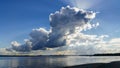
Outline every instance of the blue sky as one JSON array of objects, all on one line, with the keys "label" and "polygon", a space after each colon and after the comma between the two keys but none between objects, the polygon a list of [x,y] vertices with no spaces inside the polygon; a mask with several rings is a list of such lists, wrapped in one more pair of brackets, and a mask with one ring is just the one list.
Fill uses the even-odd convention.
[{"label": "blue sky", "polygon": [[[55,11],[60,9],[62,6],[71,5],[71,4],[64,2],[62,1],[64,0],[0,0],[0,47],[9,47],[11,42],[12,41],[16,40],[20,42],[23,42],[23,39],[30,37],[28,35],[31,31],[33,28],[37,28],[42,27],[49,29],[49,14],[55,12]],[[120,1],[118,0],[105,0],[107,1],[101,0],[102,1],[98,4],[88,9],[89,10],[97,11],[100,12],[97,16],[94,22],[100,22],[100,26],[95,30],[92,30],[85,33],[94,34],[102,35],[100,34],[106,34],[110,36],[110,38],[113,38],[120,37],[120,29],[119,25],[120,25],[119,21],[120,15],[120,7],[119,5]]]}]

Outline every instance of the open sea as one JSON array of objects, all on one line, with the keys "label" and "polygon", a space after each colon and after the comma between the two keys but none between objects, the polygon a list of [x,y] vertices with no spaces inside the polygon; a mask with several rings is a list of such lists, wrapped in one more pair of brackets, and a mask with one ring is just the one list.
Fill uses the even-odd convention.
[{"label": "open sea", "polygon": [[0,57],[0,68],[61,68],[66,66],[70,66],[79,65],[90,63],[105,63],[113,61],[120,61],[120,57],[118,56],[41,56],[39,57]]}]

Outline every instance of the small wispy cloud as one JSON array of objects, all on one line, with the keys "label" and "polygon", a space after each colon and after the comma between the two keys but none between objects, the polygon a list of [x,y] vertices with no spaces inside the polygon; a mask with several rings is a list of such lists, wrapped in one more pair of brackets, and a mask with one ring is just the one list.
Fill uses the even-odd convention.
[{"label": "small wispy cloud", "polygon": [[91,1],[87,0],[60,0],[67,3],[71,5],[72,6],[79,8],[86,9],[92,8],[99,4],[102,0],[89,0]]}]

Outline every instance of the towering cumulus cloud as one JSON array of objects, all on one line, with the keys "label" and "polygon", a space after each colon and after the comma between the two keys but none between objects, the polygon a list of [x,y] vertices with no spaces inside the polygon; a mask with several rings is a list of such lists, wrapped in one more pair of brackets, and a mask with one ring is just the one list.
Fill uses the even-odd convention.
[{"label": "towering cumulus cloud", "polygon": [[[50,15],[50,19],[51,33],[49,35],[48,47],[54,47],[67,45],[67,36],[73,34],[74,34],[78,31],[79,32],[83,30],[85,28],[82,28],[89,24],[89,26],[91,26],[89,23],[91,19],[92,19],[94,18],[96,13],[95,13],[91,11],[86,11],[81,9],[75,8],[71,8],[68,6],[66,7],[61,7],[63,8],[59,11],[54,12],[56,13]],[[86,26],[85,30],[87,28]]]},{"label": "towering cumulus cloud", "polygon": [[[51,27],[49,31],[48,31],[45,29],[44,28],[34,29],[33,30],[30,34],[31,39],[26,39],[25,42],[26,43],[22,45],[15,41],[11,43],[12,45],[12,49],[18,51],[28,51],[33,50],[44,49],[50,47],[48,48],[53,48],[63,46],[69,46],[67,47],[75,46],[82,47],[80,46],[86,45],[93,45],[92,43],[94,42],[96,44],[102,41],[104,37],[105,36],[99,36],[101,37],[94,35],[87,35],[81,32],[84,31],[89,30],[95,27],[95,29],[98,25],[99,27],[99,23],[93,24],[90,23],[93,18],[94,20],[96,13],[92,11],[88,11],[81,9],[79,9],[74,7],[66,6],[68,7],[63,7],[59,10],[61,11],[56,11],[55,13],[51,13],[49,17],[50,23],[50,27]],[[85,47],[87,48],[87,46],[83,46]],[[88,47],[89,49],[90,47],[88,46]]]}]

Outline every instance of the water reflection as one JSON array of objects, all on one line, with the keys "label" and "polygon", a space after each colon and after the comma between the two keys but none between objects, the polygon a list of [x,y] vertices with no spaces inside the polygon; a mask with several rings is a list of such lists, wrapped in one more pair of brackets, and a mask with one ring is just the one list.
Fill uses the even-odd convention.
[{"label": "water reflection", "polygon": [[0,57],[0,68],[54,68],[58,67],[56,68],[67,66],[77,65],[89,63],[105,62],[116,61],[120,61],[120,58],[118,57],[93,57],[79,56],[43,56],[39,57]]}]

